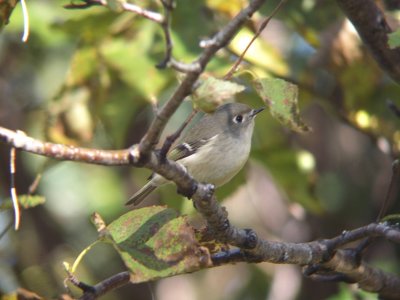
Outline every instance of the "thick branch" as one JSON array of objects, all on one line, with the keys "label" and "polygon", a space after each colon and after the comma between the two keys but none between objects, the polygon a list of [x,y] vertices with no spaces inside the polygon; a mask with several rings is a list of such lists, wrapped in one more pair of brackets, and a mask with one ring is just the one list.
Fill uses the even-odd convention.
[{"label": "thick branch", "polygon": [[96,299],[110,291],[127,284],[130,280],[130,273],[128,272],[121,272],[99,283],[92,287],[90,291],[85,291],[85,293],[78,299],[83,300],[91,300]]},{"label": "thick branch", "polygon": [[[191,92],[198,78],[216,52],[228,44],[240,28],[266,0],[254,0],[211,39],[204,43],[204,50],[197,60],[189,66],[196,66],[188,70],[185,78],[168,101],[157,114],[146,134],[139,145],[134,145],[129,149],[110,151],[81,148],[41,142],[27,136],[21,132],[16,132],[0,127],[0,141],[18,149],[62,160],[70,160],[103,165],[131,165],[139,167],[146,167],[175,182],[180,190],[185,194],[190,194],[198,210],[206,219],[210,229],[218,240],[239,247],[228,262],[241,261],[256,262],[267,261],[275,263],[287,263],[303,265],[312,265],[317,264],[332,271],[343,273],[356,282],[360,282],[362,288],[390,297],[400,286],[400,282],[398,278],[370,267],[363,262],[356,261],[349,251],[336,249],[339,247],[368,236],[381,236],[396,242],[400,241],[398,229],[382,224],[371,224],[364,228],[345,233],[335,239],[308,243],[293,243],[273,242],[260,239],[252,230],[239,229],[231,225],[228,219],[227,211],[219,205],[214,195],[214,189],[212,185],[198,183],[177,163],[161,157],[157,152],[152,151],[169,119],[183,101]],[[354,11],[357,4],[367,2],[358,0],[347,3],[345,1],[337,0],[356,26],[360,26],[359,32],[378,60],[395,80],[400,81],[400,72],[395,62],[400,61],[397,57],[398,53],[387,48],[387,38],[385,34],[389,31],[383,18],[374,18],[371,26],[376,29],[371,33],[386,41],[380,47],[371,42],[369,33],[362,34],[364,26],[369,27],[362,22],[357,23],[358,18],[363,21],[365,16]],[[129,279],[125,275],[119,282],[124,283]],[[374,12],[382,14],[375,6]],[[373,1],[367,0],[368,5],[373,5]],[[213,261],[218,264],[216,256]],[[220,258],[219,263],[224,260]]]},{"label": "thick branch", "polygon": [[67,160],[94,164],[107,165],[129,165],[129,150],[120,150],[104,151],[96,149],[82,148],[40,141],[27,136],[23,131],[14,131],[1,127],[0,128],[0,141],[1,141],[17,149],[36,154],[60,160]]},{"label": "thick branch", "polygon": [[[176,162],[162,159],[158,153],[152,151],[143,166],[141,162],[137,144],[130,149],[114,151],[80,148],[42,142],[27,136],[21,132],[16,132],[0,127],[0,140],[18,149],[62,160],[70,160],[107,165],[134,165],[146,167],[175,182],[180,190],[188,194],[196,188],[192,197],[198,210],[206,219],[216,238],[231,245],[241,247],[233,258],[228,259],[229,263],[240,261],[255,262],[268,261],[266,262],[305,265],[317,264],[336,272],[341,272],[355,282],[359,282],[361,287],[366,290],[377,292],[381,295],[391,295],[398,290],[400,283],[399,278],[370,267],[363,262],[359,263],[350,260],[351,256],[336,249],[354,241],[369,237],[383,237],[396,243],[400,243],[400,232],[397,227],[392,227],[385,224],[373,224],[351,231],[344,232],[338,237],[328,240],[306,243],[288,243],[262,240],[251,230],[239,229],[229,223],[227,211],[220,206],[213,194],[214,190],[212,185],[198,183]],[[215,264],[223,263],[223,259],[215,260]]]},{"label": "thick branch", "polygon": [[367,291],[377,293],[384,299],[398,299],[400,282],[400,278],[392,274],[386,273],[369,265],[364,261],[359,261],[354,249],[341,249],[335,248],[366,237],[374,237],[381,236],[399,242],[400,234],[398,228],[394,228],[384,224],[369,224],[371,225],[347,232],[333,239],[306,243],[289,243],[261,240],[257,240],[258,246],[251,251],[238,248],[223,252],[216,253],[212,257],[212,261],[215,266],[240,262],[256,263],[263,262],[294,264],[305,266],[319,266],[311,269],[317,270],[311,273],[308,270],[305,274],[313,278],[327,277],[332,279],[339,278],[346,279],[346,282],[358,283],[359,287]]},{"label": "thick branch", "polygon": [[380,10],[375,1],[371,0],[336,0],[340,7],[355,27],[364,43],[369,49],[371,53],[380,66],[392,79],[398,83],[400,83],[400,48],[390,49],[388,45],[388,38],[387,34],[392,31],[385,19],[384,13]]}]

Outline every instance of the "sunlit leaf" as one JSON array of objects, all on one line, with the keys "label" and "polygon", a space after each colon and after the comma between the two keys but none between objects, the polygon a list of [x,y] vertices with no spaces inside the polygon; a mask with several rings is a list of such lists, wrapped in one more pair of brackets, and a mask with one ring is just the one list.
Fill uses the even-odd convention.
[{"label": "sunlit leaf", "polygon": [[299,114],[298,101],[298,90],[297,86],[281,79],[275,78],[262,78],[254,80],[254,85],[257,92],[267,105],[271,113],[271,115],[284,125],[297,132],[306,132],[311,130],[311,128],[303,122]]},{"label": "sunlit leaf", "polygon": [[227,100],[232,99],[234,95],[243,91],[245,87],[236,83],[229,81],[225,80],[217,79],[213,77],[209,77],[203,81],[193,94],[193,101],[195,109],[197,109],[208,113],[213,112],[216,108],[222,104]]},{"label": "sunlit leaf", "polygon": [[123,215],[112,223],[102,232],[102,236],[111,241],[122,258],[126,266],[132,274],[131,281],[136,282],[141,282],[170,276],[182,273],[192,272],[205,267],[210,266],[211,262],[207,249],[200,246],[195,238],[195,234],[192,227],[189,225],[186,217],[180,216],[174,210],[159,206],[153,206],[131,211]]},{"label": "sunlit leaf", "polygon": [[31,208],[45,203],[45,197],[38,195],[22,195],[18,197],[19,204],[24,208]]},{"label": "sunlit leaf", "polygon": [[[251,63],[252,65],[257,66],[280,75],[286,75],[288,72],[288,68],[287,61],[284,60],[282,54],[269,44],[264,41],[260,39],[256,39],[246,53],[245,60]],[[229,47],[235,54],[239,56],[244,50],[247,46],[255,34],[249,30],[245,28],[238,33],[229,45]]]},{"label": "sunlit leaf", "polygon": [[400,29],[399,29],[394,32],[388,34],[388,39],[389,37],[388,43],[390,48],[393,49],[397,47],[400,47]]},{"label": "sunlit leaf", "polygon": [[54,125],[47,127],[49,140],[58,143],[71,144],[76,145],[82,142],[87,142],[92,140],[94,126],[89,106],[90,104],[91,91],[85,86],[77,88],[69,88],[64,90],[62,95],[57,100],[53,102],[52,111],[53,109],[53,116],[56,121]]},{"label": "sunlit leaf", "polygon": [[151,23],[146,23],[141,29],[141,31],[136,35],[134,40],[128,42],[124,39],[114,38],[103,43],[100,50],[105,62],[116,72],[125,83],[134,88],[136,92],[149,99],[159,93],[168,79],[165,72],[159,70],[154,66],[160,62],[150,56],[154,47],[154,37],[157,27]]},{"label": "sunlit leaf", "polygon": [[93,47],[81,47],[75,52],[71,62],[69,71],[66,80],[66,84],[69,86],[73,86],[77,85],[82,84],[91,76],[95,73],[98,60],[97,54],[96,53],[96,49]]},{"label": "sunlit leaf", "polygon": [[243,0],[228,1],[222,0],[207,0],[206,2],[208,7],[219,12],[225,13],[229,15],[229,16],[233,16],[238,13],[238,11],[244,7],[245,6],[247,1]]}]

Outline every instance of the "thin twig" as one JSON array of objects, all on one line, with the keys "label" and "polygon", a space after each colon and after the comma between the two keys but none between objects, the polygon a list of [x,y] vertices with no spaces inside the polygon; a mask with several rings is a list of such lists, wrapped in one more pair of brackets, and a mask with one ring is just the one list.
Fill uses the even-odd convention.
[{"label": "thin twig", "polygon": [[201,67],[199,63],[197,62],[189,63],[185,63],[178,61],[172,57],[171,57],[169,61],[168,65],[175,69],[177,71],[184,73],[197,72],[201,72]]},{"label": "thin twig", "polygon": [[[161,24],[164,22],[164,17],[160,14],[159,13],[148,10],[145,9],[137,5],[130,3],[122,1],[119,3],[124,11],[127,11],[135,13],[154,22]],[[81,0],[83,3],[78,4],[72,3],[65,5],[64,4],[64,8],[69,9],[83,9],[88,8],[92,6],[103,6],[107,5],[107,1],[97,0]]]},{"label": "thin twig", "polygon": [[20,0],[23,15],[24,25],[24,29],[22,39],[23,42],[27,42],[27,41],[29,37],[29,19],[29,15],[27,7],[25,0]]},{"label": "thin twig", "polygon": [[130,281],[130,273],[126,271],[127,272],[121,272],[110,277],[95,285],[96,286],[91,286],[91,289],[84,292],[84,294],[78,299],[83,300],[91,300],[96,299],[101,296],[112,290],[116,289],[129,283]]},{"label": "thin twig", "polygon": [[148,10],[145,9],[137,5],[130,3],[121,1],[122,8],[126,11],[134,12],[135,13],[154,22],[161,24],[165,21],[163,16],[159,13]]},{"label": "thin twig", "polygon": [[42,178],[42,174],[40,173],[38,173],[35,177],[33,181],[30,185],[28,189],[28,193],[26,194],[30,195],[34,194],[38,187],[41,179]]},{"label": "thin twig", "polygon": [[[380,222],[387,212],[389,205],[392,204],[399,191],[400,179],[400,160],[395,160],[392,165],[392,173],[389,185],[384,199],[381,208],[377,217],[376,222]],[[373,237],[369,237],[360,242],[356,249],[356,252],[359,258],[361,258],[362,253],[377,239]]]},{"label": "thin twig", "polygon": [[67,270],[66,269],[68,276],[64,282],[65,288],[67,288],[69,291],[68,285],[65,283],[68,281],[72,283],[75,286],[80,289],[85,293],[89,293],[94,294],[96,291],[94,287],[87,284],[79,280],[74,274]]},{"label": "thin twig", "polygon": [[162,69],[166,68],[171,59],[172,55],[173,44],[170,32],[171,20],[171,14],[174,7],[173,2],[173,0],[161,0],[161,2],[164,8],[164,19],[161,25],[164,35],[166,47],[165,57],[164,58],[160,63],[156,65],[157,68]]},{"label": "thin twig", "polygon": [[12,147],[10,151],[10,185],[11,183],[10,192],[14,210],[14,230],[18,230],[20,223],[20,209],[19,207],[18,198],[15,185],[15,174],[16,170],[15,166],[16,156],[16,148]]},{"label": "thin twig", "polygon": [[393,101],[389,100],[387,100],[387,104],[390,110],[399,118],[400,118],[400,109]]},{"label": "thin twig", "polygon": [[242,61],[244,57],[248,50],[256,39],[258,38],[261,33],[266,27],[272,18],[278,13],[280,9],[287,0],[281,0],[270,15],[265,19],[263,21],[249,43],[231,68],[224,77],[225,81],[231,79],[233,75]]},{"label": "thin twig", "polygon": [[389,186],[382,206],[380,211],[377,217],[377,222],[379,222],[384,216],[387,212],[389,205],[393,203],[394,200],[398,193],[400,185],[400,160],[395,160],[392,165],[392,173]]},{"label": "thin twig", "polygon": [[161,134],[170,118],[185,98],[187,96],[192,92],[193,86],[208,63],[218,50],[224,47],[233,37],[247,20],[264,4],[265,0],[252,0],[246,8],[242,9],[237,15],[212,38],[212,43],[207,49],[206,47],[196,62],[199,66],[199,69],[192,72],[188,73],[184,79],[167,102],[156,116],[149,128],[146,134],[140,142],[139,152],[142,157],[146,157],[158,142]]}]

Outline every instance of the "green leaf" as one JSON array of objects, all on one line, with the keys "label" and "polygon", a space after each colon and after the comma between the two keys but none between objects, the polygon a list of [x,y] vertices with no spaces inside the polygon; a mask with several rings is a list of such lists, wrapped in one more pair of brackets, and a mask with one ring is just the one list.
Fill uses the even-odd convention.
[{"label": "green leaf", "polygon": [[19,204],[25,209],[34,207],[45,203],[45,197],[37,195],[20,195],[18,198]]},{"label": "green leaf", "polygon": [[107,240],[110,240],[122,258],[125,264],[132,274],[131,279],[132,282],[142,282],[194,271],[210,266],[211,264],[209,252],[205,248],[201,247],[195,238],[195,234],[192,227],[189,225],[186,217],[180,215],[174,210],[159,206],[153,206],[131,211],[123,215],[109,225],[101,232],[101,236]]},{"label": "green leaf", "polygon": [[137,33],[134,40],[127,42],[126,39],[116,37],[106,41],[100,46],[100,52],[105,63],[118,74],[122,81],[134,89],[138,94],[150,99],[161,92],[168,80],[168,70],[161,72],[154,67],[159,61],[152,56],[158,45],[157,41],[154,37],[158,29],[157,25],[150,22],[142,26],[140,32]]},{"label": "green leaf", "polygon": [[236,94],[242,92],[245,88],[244,86],[233,82],[214,78],[215,77],[209,77],[203,81],[193,94],[193,98],[194,108],[208,113],[215,111],[216,108],[222,104],[227,100],[232,98]]},{"label": "green leaf", "polygon": [[75,52],[71,62],[70,66],[66,80],[66,86],[72,86],[81,85],[88,81],[90,77],[96,74],[98,70],[96,70],[97,63],[99,59],[95,47],[81,47]]},{"label": "green leaf", "polygon": [[394,32],[388,34],[388,44],[391,49],[393,49],[399,47],[400,47],[400,29],[399,29]]},{"label": "green leaf", "polygon": [[[19,195],[18,197],[18,201],[20,206],[25,209],[34,207],[45,203],[45,199],[43,196],[35,195]],[[0,211],[10,209],[13,207],[11,198],[8,198],[0,204]]]},{"label": "green leaf", "polygon": [[257,92],[267,105],[268,106],[272,116],[284,125],[297,132],[306,132],[311,130],[311,128],[303,122],[299,114],[298,101],[298,90],[297,86],[281,79],[275,78],[260,78],[255,80],[254,81],[254,86]]}]

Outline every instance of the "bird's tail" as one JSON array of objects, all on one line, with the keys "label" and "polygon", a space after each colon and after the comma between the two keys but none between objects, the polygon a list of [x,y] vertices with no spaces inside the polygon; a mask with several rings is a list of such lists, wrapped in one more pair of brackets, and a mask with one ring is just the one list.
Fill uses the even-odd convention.
[{"label": "bird's tail", "polygon": [[151,192],[155,190],[158,186],[156,185],[151,181],[150,181],[144,186],[129,199],[126,203],[126,205],[129,205],[134,204],[132,205],[137,205],[145,199]]}]

